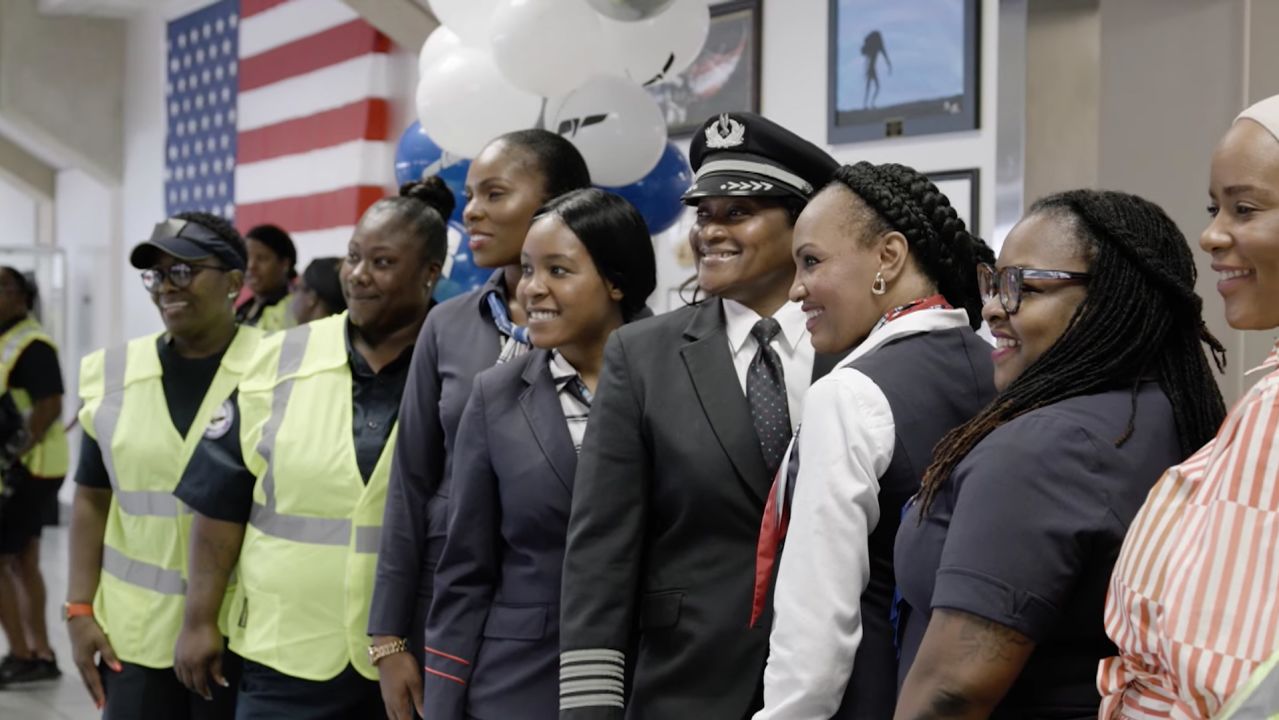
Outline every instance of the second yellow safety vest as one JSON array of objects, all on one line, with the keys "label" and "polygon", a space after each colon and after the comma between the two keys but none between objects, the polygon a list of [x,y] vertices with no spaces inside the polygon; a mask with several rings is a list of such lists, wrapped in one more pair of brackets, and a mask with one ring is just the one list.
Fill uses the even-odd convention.
[{"label": "second yellow safety vest", "polygon": [[367,659],[367,623],[395,434],[394,427],[368,482],[364,483],[357,463],[353,431],[353,398],[345,332],[347,316],[343,313],[264,338],[239,395],[245,463],[257,477],[252,508],[239,559],[239,592],[232,608],[231,648],[242,656],[293,677],[322,682],[337,676],[350,664],[364,677],[376,681],[377,673]]},{"label": "second yellow safety vest", "polygon": [[[27,390],[9,387],[10,375],[25,350],[36,341],[47,342],[56,352],[57,346],[38,321],[29,314],[0,336],[0,393],[9,390],[18,409],[26,417],[34,405]],[[65,477],[69,464],[69,454],[65,431],[61,418],[57,418],[48,428],[43,438],[22,458],[23,464],[32,475],[38,478],[54,479]]]},{"label": "second yellow safety vest", "polygon": [[86,356],[81,364],[82,428],[99,444],[113,492],[104,537],[101,577],[94,603],[95,614],[120,660],[156,669],[172,667],[174,645],[181,627],[186,587],[191,511],[172,494],[201,438],[209,429],[211,418],[225,404],[246,370],[262,333],[254,328],[239,327],[185,437],[172,425],[162,382],[162,369],[157,349],[158,334],[135,339],[126,345]]},{"label": "second yellow safety vest", "polygon": [[287,329],[295,326],[296,322],[291,309],[292,297],[290,293],[272,305],[265,306],[254,326],[266,333]]}]

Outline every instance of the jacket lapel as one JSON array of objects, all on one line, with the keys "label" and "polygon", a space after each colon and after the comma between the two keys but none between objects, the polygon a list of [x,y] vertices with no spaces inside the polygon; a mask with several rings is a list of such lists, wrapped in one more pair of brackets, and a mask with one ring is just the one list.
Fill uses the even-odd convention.
[{"label": "jacket lapel", "polygon": [[759,442],[750,420],[750,409],[741,388],[728,346],[725,325],[720,300],[705,301],[697,310],[685,331],[685,337],[690,341],[680,350],[702,407],[719,441],[742,480],[761,502],[766,499],[770,483]]},{"label": "jacket lapel", "polygon": [[522,377],[526,385],[520,397],[520,405],[526,420],[542,452],[567,491],[571,494],[576,466],[576,454],[563,412],[559,397],[549,371],[549,350],[537,349],[530,353]]}]

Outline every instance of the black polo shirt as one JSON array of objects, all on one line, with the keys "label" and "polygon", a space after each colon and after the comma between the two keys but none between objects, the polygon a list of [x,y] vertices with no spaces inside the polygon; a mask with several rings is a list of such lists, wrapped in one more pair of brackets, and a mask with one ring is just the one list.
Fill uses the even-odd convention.
[{"label": "black polo shirt", "polygon": [[[247,523],[252,505],[252,496],[257,477],[245,466],[240,440],[240,414],[237,406],[231,428],[216,439],[206,437],[199,443],[175,492],[177,497],[202,514],[212,518],[232,522]],[[346,325],[346,349],[352,378],[353,434],[357,463],[363,480],[367,483],[389,438],[397,417],[413,350],[411,345],[379,372],[374,372],[367,362],[352,346],[352,332],[359,332],[348,321]]]},{"label": "black polo shirt", "polygon": [[[161,381],[171,422],[180,435],[185,437],[220,366],[225,350],[210,356],[201,358],[188,358],[180,355],[167,335],[162,335],[156,340],[157,352],[161,367]],[[110,484],[98,441],[86,433],[83,437],[75,479],[78,484],[98,488],[109,488]]]},{"label": "black polo shirt", "polygon": [[[25,390],[33,401],[64,394],[64,389],[56,350],[49,343],[42,340],[36,340],[29,344],[15,363],[10,373],[8,387]],[[19,317],[0,325],[0,335],[6,333],[25,318]]]}]

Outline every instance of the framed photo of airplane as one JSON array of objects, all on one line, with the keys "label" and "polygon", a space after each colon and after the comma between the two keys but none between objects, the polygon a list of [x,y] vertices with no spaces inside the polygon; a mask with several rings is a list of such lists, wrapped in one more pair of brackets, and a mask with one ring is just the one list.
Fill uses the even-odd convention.
[{"label": "framed photo of airplane", "polygon": [[978,129],[979,125],[980,25],[980,0],[829,0],[828,91],[828,141],[832,144]]},{"label": "framed photo of airplane", "polygon": [[672,79],[647,87],[664,114],[670,136],[685,135],[696,131],[707,118],[725,112],[759,110],[761,23],[760,0],[732,0],[712,5],[709,34],[703,50],[689,68]]}]

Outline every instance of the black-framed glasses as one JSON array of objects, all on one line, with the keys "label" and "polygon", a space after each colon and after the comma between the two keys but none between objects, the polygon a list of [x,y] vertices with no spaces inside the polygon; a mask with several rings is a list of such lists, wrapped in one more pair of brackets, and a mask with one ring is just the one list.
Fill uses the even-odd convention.
[{"label": "black-framed glasses", "polygon": [[177,288],[182,289],[189,287],[195,276],[201,270],[227,271],[229,269],[219,266],[188,263],[175,263],[166,269],[152,268],[141,271],[142,282],[147,291],[153,292],[159,289],[166,278]]},{"label": "black-framed glasses", "polygon": [[1011,266],[998,269],[986,263],[980,263],[977,268],[978,284],[983,303],[998,297],[1005,312],[1010,315],[1018,311],[1022,300],[1024,280],[1055,280],[1084,281],[1090,278],[1090,273]]}]

